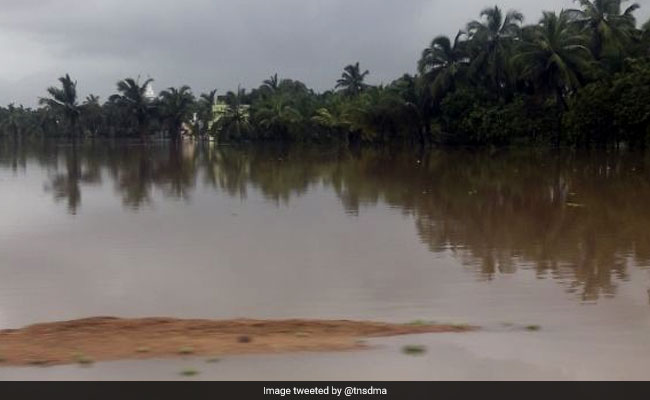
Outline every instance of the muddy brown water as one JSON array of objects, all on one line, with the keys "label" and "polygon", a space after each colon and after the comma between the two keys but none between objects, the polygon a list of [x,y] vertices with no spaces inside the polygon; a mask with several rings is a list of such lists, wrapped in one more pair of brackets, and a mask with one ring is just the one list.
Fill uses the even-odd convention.
[{"label": "muddy brown water", "polygon": [[[418,320],[483,325],[483,331],[466,335],[414,338],[450,356],[445,360],[429,359],[427,375],[415,367],[411,374],[400,372],[399,378],[650,379],[650,156],[628,152],[428,150],[426,153],[407,149],[363,149],[362,151],[321,147],[183,145],[182,147],[153,143],[149,148],[121,142],[87,142],[76,147],[54,142],[18,143],[0,141],[0,330],[42,322],[108,315],[120,317],[245,318],[320,318],[408,322]],[[348,369],[364,379],[391,377],[390,358],[411,360],[396,348],[342,355],[308,355],[297,364],[313,364],[312,374],[303,373],[305,379],[336,377]],[[253,377],[277,378],[282,367],[258,368]],[[283,364],[282,357],[235,363]],[[28,372],[3,372],[0,378],[31,377]],[[357,367],[374,361],[367,374]],[[542,330],[528,332],[524,327],[537,324]]]}]

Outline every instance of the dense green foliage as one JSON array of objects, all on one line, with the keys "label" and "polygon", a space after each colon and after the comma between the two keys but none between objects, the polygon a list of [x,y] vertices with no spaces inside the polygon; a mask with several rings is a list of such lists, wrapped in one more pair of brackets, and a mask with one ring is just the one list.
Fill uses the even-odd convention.
[{"label": "dense green foliage", "polygon": [[155,133],[178,140],[183,133],[201,138],[214,137],[222,141],[264,140],[287,141],[334,141],[346,143],[380,143],[400,141],[428,144],[504,145],[519,143],[584,146],[618,146],[622,144],[643,147],[650,144],[650,21],[639,27],[633,15],[639,6],[623,0],[577,0],[575,9],[544,13],[538,23],[524,26],[524,15],[513,10],[507,12],[496,6],[484,10],[453,38],[438,35],[423,51],[415,75],[406,74],[387,85],[372,86],[365,82],[370,71],[361,68],[358,62],[345,67],[333,90],[318,94],[299,81],[278,78],[276,73],[251,92],[241,88],[219,97],[214,90],[195,98],[189,87],[170,88],[155,96],[146,93],[151,80],[143,82],[129,78],[117,83],[117,93],[101,104],[96,96],[89,96],[82,104],[78,104],[76,83],[67,75],[60,79],[61,88],[51,86],[39,109],[10,106],[0,109],[0,134],[11,135],[138,137],[145,142]]}]

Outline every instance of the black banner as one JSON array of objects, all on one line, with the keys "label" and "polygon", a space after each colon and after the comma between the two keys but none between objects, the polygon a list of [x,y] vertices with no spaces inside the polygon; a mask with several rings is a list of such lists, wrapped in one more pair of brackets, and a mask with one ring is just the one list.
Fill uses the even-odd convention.
[{"label": "black banner", "polygon": [[446,400],[465,399],[479,400],[486,399],[548,400],[563,399],[646,399],[650,388],[649,383],[593,382],[5,382],[0,384],[0,395],[2,399],[169,399],[177,400],[194,399],[257,399],[272,400],[295,399],[373,399],[381,400],[442,399]]}]

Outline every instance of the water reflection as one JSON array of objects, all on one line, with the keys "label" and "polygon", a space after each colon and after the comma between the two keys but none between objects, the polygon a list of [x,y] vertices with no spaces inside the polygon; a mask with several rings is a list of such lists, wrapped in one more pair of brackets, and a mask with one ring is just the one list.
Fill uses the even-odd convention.
[{"label": "water reflection", "polygon": [[371,205],[386,204],[412,218],[420,239],[434,252],[450,252],[480,279],[489,280],[498,274],[511,274],[522,268],[533,269],[540,278],[552,277],[584,301],[594,301],[602,296],[615,296],[617,281],[625,280],[630,263],[641,266],[650,266],[650,158],[644,155],[596,152],[584,153],[522,150],[516,151],[471,152],[464,150],[420,152],[392,149],[281,148],[272,146],[241,148],[208,144],[175,146],[155,145],[149,147],[107,142],[87,143],[75,147],[43,142],[29,144],[3,143],[0,147],[0,165],[18,174],[33,162],[48,173],[44,187],[56,201],[65,201],[70,214],[76,214],[83,203],[84,187],[112,184],[126,207],[136,211],[155,200],[154,192],[161,192],[164,198],[190,200],[197,185],[204,185],[244,200],[251,189],[261,192],[267,200],[281,206],[319,186],[336,193],[347,213],[358,214]]}]

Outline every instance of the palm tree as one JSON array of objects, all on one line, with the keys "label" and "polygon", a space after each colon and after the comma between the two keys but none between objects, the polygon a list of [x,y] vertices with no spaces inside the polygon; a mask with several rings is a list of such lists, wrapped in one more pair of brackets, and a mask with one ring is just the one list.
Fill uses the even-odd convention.
[{"label": "palm tree", "polygon": [[[447,90],[453,88],[455,82],[456,76],[452,71],[446,71],[451,68],[451,65],[445,71],[441,70],[434,79],[434,87],[431,86],[431,77],[426,77],[426,75],[413,76],[406,74],[391,84],[392,87],[404,101],[405,115],[408,119],[413,119],[417,121],[420,136],[419,139],[421,144],[424,144],[431,139],[431,124],[434,108],[434,92],[438,100],[442,98]],[[445,78],[441,78],[441,75],[446,75],[449,80],[449,85],[443,84]],[[440,83],[436,84],[439,79]]]},{"label": "palm tree", "polygon": [[347,121],[343,112],[343,108],[341,106],[337,107],[322,107],[316,110],[314,115],[310,120],[319,126],[330,129],[340,129],[347,130],[349,126],[349,122]]},{"label": "palm tree", "polygon": [[623,11],[621,6],[629,0],[573,0],[580,4],[581,9],[572,9],[567,11],[579,26],[589,32],[591,36],[591,49],[594,56],[599,59],[603,59],[608,45],[621,52],[629,41],[632,33],[635,29],[636,23],[633,13],[640,7],[637,3],[633,3]]},{"label": "palm tree", "polygon": [[287,97],[279,95],[271,97],[267,100],[256,110],[255,115],[258,125],[269,133],[278,135],[283,138],[287,138],[292,126],[294,126],[303,120],[302,113],[292,106],[290,101]]},{"label": "palm tree", "polygon": [[277,73],[273,75],[268,79],[264,80],[263,83],[262,87],[267,91],[271,93],[273,93],[278,90],[279,84],[279,80],[278,75]]},{"label": "palm tree", "polygon": [[334,96],[329,93],[324,101],[323,106],[314,110],[313,115],[310,120],[317,126],[326,129],[329,134],[343,134],[343,137],[347,142],[350,138],[351,128],[351,124],[349,119],[350,115],[349,111],[355,101],[350,101],[339,96]]},{"label": "palm tree", "polygon": [[147,89],[154,80],[150,78],[141,84],[132,78],[127,78],[116,83],[119,94],[111,96],[109,100],[125,108],[136,120],[141,141],[145,143],[147,136],[147,128],[149,120],[155,107],[151,98],[147,94]]},{"label": "palm tree", "polygon": [[82,116],[81,121],[82,129],[86,129],[93,134],[97,134],[100,127],[103,121],[103,115],[102,108],[99,101],[99,97],[93,94],[89,94],[82,105]]},{"label": "palm tree", "polygon": [[77,82],[72,80],[68,73],[64,76],[59,78],[59,82],[61,83],[61,88],[53,87],[47,88],[50,98],[40,98],[39,103],[46,106],[59,113],[66,119],[70,128],[70,132],[74,138],[76,134],[76,126],[81,113],[81,109],[77,99],[77,93],[76,88]]},{"label": "palm tree", "polygon": [[641,44],[643,48],[643,54],[647,56],[650,56],[650,19],[642,26],[641,31]]},{"label": "palm tree", "polygon": [[347,95],[354,96],[360,94],[367,86],[364,82],[365,77],[369,74],[368,69],[361,73],[360,69],[359,62],[355,63],[357,64],[345,66],[341,79],[337,80],[336,88],[341,88]]},{"label": "palm tree", "polygon": [[194,104],[194,97],[189,86],[183,86],[178,89],[171,87],[161,92],[159,101],[160,109],[160,113],[163,119],[167,121],[169,128],[171,137],[173,142],[178,142],[181,132],[182,124],[188,120]]},{"label": "palm tree", "polygon": [[13,102],[7,106],[6,114],[0,122],[0,127],[4,130],[9,131],[13,135],[14,139],[17,139],[21,129],[22,121],[22,108],[16,108]]},{"label": "palm tree", "polygon": [[462,31],[459,31],[452,44],[450,39],[446,36],[439,36],[434,38],[430,46],[424,50],[418,64],[418,70],[431,84],[432,93],[434,97],[440,99],[449,91],[453,91],[457,77],[460,73],[469,63],[469,58],[467,55],[465,42],[461,41],[461,37],[466,34]]},{"label": "palm tree", "polygon": [[217,99],[217,90],[215,89],[207,93],[202,93],[199,98],[197,106],[201,126],[200,127],[200,135],[203,136],[209,131],[212,125],[215,118],[214,107],[216,103]]},{"label": "palm tree", "polygon": [[559,14],[552,12],[544,12],[539,24],[525,29],[523,35],[523,40],[513,61],[520,69],[523,78],[529,80],[541,91],[546,94],[551,93],[555,94],[558,102],[566,108],[564,98],[565,94],[578,88],[584,80],[584,76],[588,72],[592,55],[586,44],[588,40],[584,35],[573,29],[570,14],[564,11]]},{"label": "palm tree", "polygon": [[506,74],[508,54],[512,43],[519,33],[521,24],[524,18],[520,12],[514,10],[508,11],[505,15],[499,7],[487,8],[480,13],[481,19],[473,21],[468,24],[467,29],[473,53],[472,69],[474,74],[485,73],[499,94],[507,82]]},{"label": "palm tree", "polygon": [[247,132],[250,128],[249,117],[249,105],[244,104],[245,90],[238,86],[237,93],[229,92],[226,95],[226,107],[220,119],[219,117],[219,126],[222,133],[229,134],[235,132],[237,139],[241,138],[243,133]]}]

